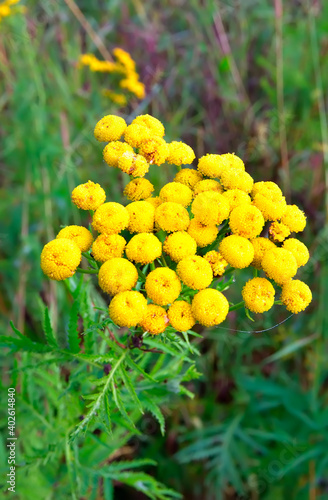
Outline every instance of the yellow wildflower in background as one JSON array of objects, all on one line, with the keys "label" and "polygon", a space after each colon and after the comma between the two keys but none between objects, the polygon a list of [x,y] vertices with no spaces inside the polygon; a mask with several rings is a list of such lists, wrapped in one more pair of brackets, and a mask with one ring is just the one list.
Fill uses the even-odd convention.
[{"label": "yellow wildflower in background", "polygon": [[90,231],[84,227],[80,226],[72,225],[73,226],[68,226],[62,229],[55,238],[64,238],[69,239],[75,242],[82,252],[85,252],[89,250],[93,242],[93,237]]}]

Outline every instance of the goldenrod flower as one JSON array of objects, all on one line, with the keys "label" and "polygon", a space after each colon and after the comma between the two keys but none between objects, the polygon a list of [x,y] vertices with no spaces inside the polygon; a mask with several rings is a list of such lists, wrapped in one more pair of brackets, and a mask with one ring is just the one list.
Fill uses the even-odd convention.
[{"label": "goldenrod flower", "polygon": [[275,221],[270,225],[269,232],[269,233],[272,239],[277,242],[281,242],[285,240],[290,234],[290,231],[288,227],[284,224],[280,222],[276,221]]},{"label": "goldenrod flower", "polygon": [[280,285],[291,279],[296,274],[297,270],[297,263],[295,258],[293,254],[287,250],[280,248],[276,248],[268,251],[264,255],[262,261],[262,267],[265,272],[269,278],[273,279],[276,283]]},{"label": "goldenrod flower", "polygon": [[225,189],[239,189],[246,192],[246,193],[250,193],[252,189],[253,185],[253,180],[251,176],[246,172],[241,170],[227,169],[228,170],[223,170],[220,178],[221,182]]},{"label": "goldenrod flower", "polygon": [[93,217],[92,225],[94,229],[101,233],[114,234],[118,234],[128,226],[129,220],[129,213],[125,207],[118,203],[114,202],[107,202],[99,207],[94,214]]},{"label": "goldenrod flower", "polygon": [[169,151],[168,146],[164,139],[157,136],[153,136],[152,138],[142,143],[139,147],[139,153],[145,157],[150,164],[154,164],[159,166],[165,162]]},{"label": "goldenrod flower", "polygon": [[168,316],[170,323],[175,330],[182,332],[184,332],[189,330],[195,325],[196,321],[192,313],[191,305],[187,302],[182,300],[178,300],[171,304],[168,310]]},{"label": "goldenrod flower", "polygon": [[154,187],[147,179],[143,178],[136,178],[129,182],[124,189],[123,193],[129,200],[134,201],[144,200],[150,197],[153,191],[154,191]]},{"label": "goldenrod flower", "polygon": [[100,268],[98,276],[99,285],[103,291],[111,295],[115,295],[118,293],[130,290],[136,285],[138,278],[138,273],[136,267],[126,259],[122,258],[113,258],[106,261]]},{"label": "goldenrod flower", "polygon": [[245,171],[245,166],[243,161],[238,156],[233,153],[227,153],[220,155],[222,160],[224,160],[225,165],[224,168],[227,169],[231,169],[237,171]]},{"label": "goldenrod flower", "polygon": [[103,157],[105,161],[109,166],[114,167],[118,167],[118,163],[119,159],[124,153],[129,152],[133,153],[133,149],[132,148],[129,144],[118,141],[113,141],[106,145],[103,151]]},{"label": "goldenrod flower", "polygon": [[82,184],[78,186],[73,190],[71,195],[73,203],[79,208],[85,210],[90,210],[94,211],[101,205],[105,202],[106,198],[105,192],[101,186],[89,180],[87,183]]},{"label": "goldenrod flower", "polygon": [[165,202],[160,205],[155,211],[155,221],[162,230],[168,232],[180,231],[184,231],[188,228],[190,220],[189,215],[186,209],[180,204],[172,202]]},{"label": "goldenrod flower", "polygon": [[222,193],[223,191],[221,184],[213,179],[206,179],[198,182],[194,187],[193,191],[194,197],[203,192],[212,191],[219,192],[217,193]]},{"label": "goldenrod flower", "polygon": [[262,313],[269,310],[273,306],[274,302],[275,291],[273,286],[268,280],[264,278],[256,277],[248,281],[243,288],[242,292],[242,296],[246,307],[251,311],[255,313]]},{"label": "goldenrod flower", "polygon": [[249,195],[246,192],[239,189],[229,189],[221,194],[228,200],[230,207],[231,212],[234,208],[235,208],[241,205],[247,204],[251,204],[251,199]]},{"label": "goldenrod flower", "polygon": [[222,293],[214,289],[209,288],[198,292],[194,297],[192,303],[192,313],[195,319],[201,324],[208,327],[218,325],[224,321],[229,311],[229,303]]},{"label": "goldenrod flower", "polygon": [[251,194],[254,198],[256,194],[260,194],[267,198],[271,199],[273,200],[277,198],[282,197],[282,192],[278,185],[276,183],[269,181],[260,181],[262,182],[258,182],[254,183],[253,188]]},{"label": "goldenrod flower", "polygon": [[294,256],[296,260],[298,268],[299,267],[303,266],[308,262],[309,258],[309,252],[305,244],[302,243],[302,242],[295,238],[290,238],[285,240],[282,246],[284,249],[290,251]]},{"label": "goldenrod flower", "polygon": [[282,218],[286,210],[287,206],[286,202],[285,197],[278,195],[274,195],[270,198],[258,192],[253,199],[253,205],[257,207],[261,211],[263,215],[265,220],[269,220],[274,221]]},{"label": "goldenrod flower", "polygon": [[92,254],[95,260],[101,262],[105,262],[108,260],[115,258],[121,258],[123,254],[126,245],[126,241],[121,235],[115,234],[109,234],[103,233],[98,236],[94,242],[92,246]]},{"label": "goldenrod flower", "polygon": [[222,171],[226,165],[225,161],[222,159],[221,155],[215,154],[207,154],[199,159],[198,165],[198,169],[201,174],[207,177],[216,178],[220,177]]},{"label": "goldenrod flower", "polygon": [[159,196],[154,196],[156,197],[150,197],[145,199],[144,201],[148,202],[148,203],[152,204],[152,205],[155,209],[163,203]]},{"label": "goldenrod flower", "polygon": [[152,132],[147,126],[137,123],[133,123],[127,127],[124,134],[124,139],[126,143],[133,147],[138,148],[142,142],[149,140],[151,138]]},{"label": "goldenrod flower", "polygon": [[155,259],[160,257],[162,253],[162,245],[160,241],[154,234],[146,233],[141,233],[132,237],[126,247],[126,254],[128,259],[137,262],[135,263],[147,264],[153,262]]},{"label": "goldenrod flower", "polygon": [[149,273],[146,279],[145,287],[147,295],[155,304],[162,305],[167,305],[173,303],[178,297],[181,291],[181,284],[179,279],[176,273],[172,270],[168,268],[161,267],[157,268]]},{"label": "goldenrod flower", "polygon": [[211,266],[212,270],[214,276],[220,276],[224,274],[225,269],[228,265],[228,263],[223,257],[220,252],[214,250],[207,252],[204,256],[204,258],[208,261]]},{"label": "goldenrod flower", "polygon": [[170,202],[179,203],[185,207],[186,207],[191,203],[192,199],[192,190],[185,185],[178,182],[171,182],[164,185],[159,194],[160,197],[163,202]]},{"label": "goldenrod flower", "polygon": [[233,267],[240,269],[245,268],[249,266],[253,260],[254,256],[254,250],[253,246],[249,240],[245,238],[238,235],[230,235],[222,240],[219,247],[219,251],[223,256],[226,261]]},{"label": "goldenrod flower", "polygon": [[195,217],[197,221],[198,221],[206,225],[222,224],[223,220],[227,219],[229,215],[230,209],[228,201],[224,198],[222,194],[212,191],[207,191],[197,195],[193,202],[191,206],[191,210]]},{"label": "goldenrod flower", "polygon": [[124,172],[135,177],[143,177],[149,170],[149,165],[146,160],[142,155],[137,155],[133,153],[129,152],[125,152],[118,160],[118,168]]},{"label": "goldenrod flower", "polygon": [[99,120],[94,130],[94,135],[97,140],[101,142],[105,142],[118,141],[122,136],[127,126],[127,125],[124,119],[118,116],[114,115],[108,115]]},{"label": "goldenrod flower", "polygon": [[305,309],[309,305],[312,300],[312,294],[310,288],[303,282],[299,280],[290,280],[283,284],[281,296],[281,299],[288,311],[297,314]]},{"label": "goldenrod flower", "polygon": [[47,275],[50,279],[58,281],[72,277],[81,261],[81,251],[75,242],[70,239],[60,238],[51,241],[44,246],[41,255],[41,268],[44,274]]},{"label": "goldenrod flower", "polygon": [[185,257],[191,255],[195,255],[197,250],[197,246],[196,242],[187,232],[183,231],[178,231],[169,235],[166,239],[163,246],[163,250],[168,254],[173,261],[178,262]]},{"label": "goldenrod flower", "polygon": [[302,211],[295,205],[287,205],[286,210],[281,220],[282,223],[289,227],[291,232],[299,232],[303,231],[306,225],[306,218],[303,211]]},{"label": "goldenrod flower", "polygon": [[211,225],[205,225],[195,219],[192,219],[187,230],[188,234],[196,241],[198,247],[202,248],[208,245],[213,242],[216,238],[218,234],[218,230],[217,226],[213,224]]},{"label": "goldenrod flower", "polygon": [[114,296],[109,305],[109,315],[115,324],[121,327],[135,327],[143,320],[147,313],[147,301],[141,293],[136,291],[125,291],[127,292],[122,292]]},{"label": "goldenrod flower", "polygon": [[127,228],[131,233],[145,233],[152,232],[154,228],[154,218],[155,210],[154,206],[146,201],[138,201],[130,203],[126,207],[127,211],[129,212],[130,218],[129,224]]},{"label": "goldenrod flower", "polygon": [[82,226],[71,225],[64,228],[59,232],[56,238],[64,238],[69,239],[75,242],[82,252],[85,252],[89,250],[93,242],[93,236],[89,230]]},{"label": "goldenrod flower", "polygon": [[147,312],[145,317],[140,323],[140,325],[144,331],[146,331],[154,335],[160,334],[164,332],[169,323],[169,319],[166,311],[164,308],[154,304],[147,304]]},{"label": "goldenrod flower", "polygon": [[211,266],[207,260],[202,257],[195,255],[186,257],[179,261],[176,271],[183,283],[189,287],[195,290],[200,290],[208,287],[211,283],[213,278],[213,274]]},{"label": "goldenrod flower", "polygon": [[183,168],[175,175],[174,182],[180,182],[180,183],[185,185],[191,189],[195,188],[193,187],[204,177],[198,171],[190,168]]},{"label": "goldenrod flower", "polygon": [[276,245],[271,241],[267,238],[261,237],[257,237],[259,238],[252,239],[251,242],[253,246],[254,250],[254,257],[252,262],[251,263],[252,266],[259,270],[262,269],[262,260],[264,255],[266,251],[276,248]]},{"label": "goldenrod flower", "polygon": [[245,238],[254,238],[260,234],[263,228],[264,224],[264,219],[262,214],[258,208],[249,204],[243,204],[245,205],[240,205],[232,210],[229,221],[229,225],[233,233],[244,237]]},{"label": "goldenrod flower", "polygon": [[157,119],[150,115],[146,114],[147,115],[140,115],[133,120],[132,123],[133,124],[143,125],[150,129],[153,135],[157,136],[162,137],[165,135],[165,130],[163,124]]},{"label": "goldenrod flower", "polygon": [[195,157],[194,152],[191,147],[182,142],[174,141],[168,144],[169,152],[167,159],[167,163],[174,165],[179,166],[187,164],[191,164]]}]

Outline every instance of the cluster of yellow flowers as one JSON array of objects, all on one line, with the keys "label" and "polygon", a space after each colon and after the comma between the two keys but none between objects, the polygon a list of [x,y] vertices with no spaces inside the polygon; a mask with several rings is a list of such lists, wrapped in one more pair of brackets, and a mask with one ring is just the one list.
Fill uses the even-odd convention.
[{"label": "cluster of yellow flowers", "polygon": [[[72,201],[78,208],[92,211],[92,229],[100,234],[94,239],[92,232],[83,227],[69,226],[61,230],[56,239],[45,246],[41,256],[41,268],[52,279],[61,280],[73,275],[81,260],[81,252],[87,252],[86,257],[95,264],[92,273],[98,273],[99,287],[112,297],[109,307],[110,317],[116,325],[130,328],[138,326],[154,335],[164,332],[168,325],[179,331],[189,331],[196,322],[206,326],[216,326],[226,319],[230,306],[223,292],[226,275],[235,269],[254,268],[254,277],[247,282],[242,290],[243,301],[232,309],[243,306],[255,313],[267,312],[275,302],[275,286],[281,287],[281,301],[290,312],[298,313],[307,307],[312,298],[310,289],[305,283],[294,278],[299,267],[304,266],[309,258],[308,248],[301,242],[290,234],[302,231],[306,224],[306,216],[296,205],[288,205],[278,185],[272,182],[255,182],[245,170],[244,162],[234,154],[207,154],[199,159],[197,169],[189,168],[196,155],[186,143],[174,141],[169,143],[164,140],[165,129],[160,121],[149,115],[137,116],[129,126],[120,116],[110,115],[101,119],[94,129],[95,139],[108,143],[103,152],[105,163],[131,176],[123,194],[131,201],[125,206],[114,202],[105,202],[106,194],[100,185],[90,181],[75,188],[72,193]],[[144,177],[151,165],[160,165],[165,162],[177,166],[178,170],[172,182],[165,184],[157,196],[153,196],[154,186]]]},{"label": "cluster of yellow flowers", "polygon": [[24,13],[26,9],[25,8],[24,6],[17,6],[17,4],[21,1],[19,0],[6,0],[0,3],[0,21],[1,23],[2,19],[8,17],[17,13]]},{"label": "cluster of yellow flowers", "polygon": [[[136,70],[136,66],[135,62],[131,57],[129,53],[120,48],[116,48],[112,51],[116,61],[115,62],[98,60],[93,54],[84,54],[80,56],[79,63],[79,67],[88,66],[91,71],[116,74],[119,76],[118,85],[122,90],[134,95],[139,99],[143,99],[145,96],[145,85],[140,81],[139,76]],[[103,89],[103,94],[120,106],[125,106],[127,103],[127,95],[123,93],[119,93],[109,89]]]}]

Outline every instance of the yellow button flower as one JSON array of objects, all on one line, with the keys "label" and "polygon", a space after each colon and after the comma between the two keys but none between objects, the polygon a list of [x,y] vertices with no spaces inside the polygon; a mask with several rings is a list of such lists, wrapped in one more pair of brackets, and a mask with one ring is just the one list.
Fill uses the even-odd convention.
[{"label": "yellow button flower", "polygon": [[295,258],[293,254],[287,250],[280,248],[276,248],[266,252],[262,260],[262,267],[265,272],[269,278],[273,279],[277,284],[282,284],[289,280],[296,274],[297,270],[297,263]]},{"label": "yellow button flower", "polygon": [[282,218],[286,210],[287,206],[285,198],[283,196],[277,195],[272,196],[272,198],[268,198],[260,193],[257,193],[253,199],[253,205],[257,207],[261,211],[263,215],[265,220],[269,220],[274,221]]},{"label": "yellow button flower", "polygon": [[113,141],[106,145],[103,151],[103,157],[105,161],[109,166],[114,167],[118,167],[118,163],[119,159],[124,153],[129,152],[133,153],[133,150],[131,146],[126,143],[125,143],[118,141]]},{"label": "yellow button flower", "polygon": [[256,194],[260,194],[265,197],[273,200],[277,198],[282,197],[282,192],[278,185],[276,183],[269,181],[260,181],[262,182],[258,182],[254,183],[253,188],[251,194],[254,198]]},{"label": "yellow button flower", "polygon": [[251,199],[249,195],[246,192],[239,189],[230,189],[224,192],[223,191],[223,196],[228,200],[230,207],[231,212],[232,210],[240,205],[249,204],[251,204]]},{"label": "yellow button flower", "polygon": [[206,179],[198,182],[194,187],[193,191],[194,197],[203,192],[210,191],[214,191],[220,193],[224,192],[223,191],[221,184],[213,179]]},{"label": "yellow button flower", "polygon": [[299,232],[303,231],[306,225],[306,218],[303,211],[302,211],[295,205],[287,205],[286,210],[281,220],[282,223],[289,227],[291,232]]},{"label": "yellow button flower", "polygon": [[141,143],[146,141],[150,139],[152,134],[151,130],[147,127],[141,124],[133,123],[127,127],[125,131],[124,138],[125,142],[131,146],[137,148],[139,147]]},{"label": "yellow button flower", "polygon": [[196,321],[192,313],[191,305],[188,302],[181,300],[176,301],[169,307],[168,312],[169,321],[173,328],[180,332],[185,332],[191,329],[195,325]]},{"label": "yellow button flower", "polygon": [[254,238],[260,234],[263,228],[265,222],[262,214],[260,210],[254,206],[249,204],[245,204],[237,207],[233,209],[230,215],[229,224],[232,232],[241,236],[245,238]]},{"label": "yellow button flower", "polygon": [[214,250],[207,252],[204,256],[204,258],[208,261],[211,266],[212,270],[214,276],[220,276],[224,273],[225,269],[228,265],[228,263],[223,257],[220,252]]},{"label": "yellow button flower", "polygon": [[274,242],[282,242],[290,235],[290,231],[288,227],[284,224],[277,221],[275,221],[270,225],[269,232],[270,236]]},{"label": "yellow button flower", "polygon": [[163,125],[159,120],[152,116],[148,114],[144,114],[146,115],[140,115],[135,118],[132,122],[132,124],[136,124],[146,126],[151,131],[153,135],[157,136],[162,137],[165,135],[165,130]]},{"label": "yellow button flower", "polygon": [[204,177],[198,171],[190,168],[182,168],[176,175],[174,179],[174,182],[179,182],[185,185],[191,189],[195,188],[193,187]]},{"label": "yellow button flower", "polygon": [[143,177],[149,170],[149,165],[144,157],[130,152],[126,152],[118,159],[118,168],[124,172],[135,177]]},{"label": "yellow button flower", "polygon": [[223,171],[220,178],[221,182],[225,189],[239,189],[249,194],[252,190],[253,184],[253,180],[251,176],[246,172],[239,170],[228,169]]},{"label": "yellow button flower", "polygon": [[223,169],[226,167],[226,163],[224,159],[222,159],[221,155],[215,154],[207,154],[199,159],[198,166],[198,171],[203,175],[207,177],[214,178],[219,178]]},{"label": "yellow button flower", "polygon": [[224,161],[225,165],[225,169],[228,169],[238,171],[245,171],[245,166],[243,161],[238,156],[233,153],[226,153],[221,155],[221,159]]},{"label": "yellow button flower", "polygon": [[160,197],[163,202],[171,202],[178,203],[186,207],[191,203],[193,195],[191,189],[184,185],[178,182],[171,182],[164,185],[159,194]]},{"label": "yellow button flower", "polygon": [[148,203],[152,204],[152,205],[155,209],[163,203],[159,196],[154,196],[156,197],[150,197],[145,199],[144,201],[148,202]]},{"label": "yellow button flower", "polygon": [[155,304],[162,305],[167,305],[173,303],[178,297],[181,291],[181,284],[179,279],[176,273],[172,270],[168,268],[159,267],[149,273],[146,279],[145,287],[147,295]]},{"label": "yellow button flower", "polygon": [[264,255],[266,251],[271,250],[276,248],[276,245],[267,238],[261,237],[257,237],[259,238],[252,239],[251,242],[253,246],[254,250],[254,257],[252,262],[251,263],[252,266],[259,270],[262,269],[262,260]]},{"label": "yellow button flower", "polygon": [[147,313],[147,301],[141,293],[136,291],[128,291],[122,292],[114,296],[109,305],[109,313],[110,317],[115,324],[121,327],[135,327],[143,320]]},{"label": "yellow button flower", "polygon": [[165,309],[157,305],[153,304],[147,304],[147,311],[146,315],[140,324],[141,328],[145,331],[150,333],[156,335],[160,334],[164,332],[169,323],[169,319],[167,313]]},{"label": "yellow button flower", "polygon": [[308,261],[309,259],[309,252],[305,244],[302,243],[302,242],[295,238],[290,238],[286,240],[285,240],[282,246],[284,249],[290,251],[294,256],[296,260],[298,267],[304,266]]},{"label": "yellow button flower", "polygon": [[129,213],[130,219],[129,224],[127,229],[132,233],[141,233],[152,232],[154,228],[154,219],[155,209],[152,204],[146,201],[136,201],[138,202],[133,202],[127,205],[126,208]]},{"label": "yellow button flower", "polygon": [[56,238],[64,238],[69,239],[75,242],[82,252],[85,252],[89,250],[93,242],[93,237],[90,231],[84,227],[80,226],[72,225],[73,226],[68,226],[62,229],[58,234]]},{"label": "yellow button flower", "polygon": [[220,224],[229,217],[230,207],[228,202],[223,196],[223,195],[213,191],[205,191],[207,192],[200,193],[194,200],[191,207],[191,210],[197,220],[203,224],[208,225]]},{"label": "yellow button flower", "polygon": [[211,284],[213,278],[213,274],[211,266],[207,260],[199,256],[195,255],[193,256],[189,256],[184,258],[178,263],[176,271],[183,283],[189,287],[195,290],[199,290],[203,289],[207,287]]},{"label": "yellow button flower", "polygon": [[139,153],[145,157],[150,164],[154,164],[159,166],[165,162],[167,158],[169,153],[169,149],[167,143],[160,137],[154,136],[147,141],[143,142],[139,147]]},{"label": "yellow button flower", "polygon": [[174,165],[179,166],[187,164],[191,164],[195,157],[194,152],[191,147],[186,144],[178,141],[174,141],[168,144],[169,150],[167,160],[168,163]]},{"label": "yellow button flower", "polygon": [[122,257],[126,244],[126,240],[120,235],[116,234],[109,234],[103,233],[98,236],[93,244],[92,249],[92,254],[95,260],[99,262],[105,262],[110,259]]},{"label": "yellow button flower", "polygon": [[135,263],[147,264],[153,262],[155,259],[160,257],[162,253],[162,245],[159,239],[155,235],[148,233],[141,233],[132,237],[126,247],[126,254],[128,259],[137,262]]},{"label": "yellow button flower", "polygon": [[100,185],[93,182],[89,180],[87,183],[77,186],[72,192],[72,200],[75,205],[79,208],[85,210],[90,210],[94,211],[101,205],[105,202],[106,198],[105,192]]},{"label": "yellow button flower", "polygon": [[253,260],[254,256],[254,250],[253,246],[250,241],[245,238],[238,235],[230,235],[222,240],[219,247],[219,251],[223,256],[226,261],[233,267],[240,269],[245,268],[249,266]]},{"label": "yellow button flower", "polygon": [[70,239],[60,238],[51,241],[44,246],[41,255],[41,268],[44,274],[53,280],[60,281],[73,276],[81,261],[81,251],[75,242]]},{"label": "yellow button flower", "polygon": [[202,248],[214,242],[218,234],[218,229],[216,225],[205,225],[193,218],[190,222],[187,232],[196,242],[198,247]]},{"label": "yellow button flower", "polygon": [[129,200],[134,201],[144,200],[150,197],[153,191],[154,191],[154,187],[147,179],[143,178],[134,179],[127,184],[123,192],[123,193]]},{"label": "yellow button flower", "polygon": [[134,265],[126,259],[122,258],[113,258],[103,263],[99,271],[98,278],[99,285],[103,291],[111,295],[115,295],[118,293],[130,290],[136,285],[138,277],[138,272]]},{"label": "yellow button flower", "polygon": [[155,211],[155,221],[162,230],[167,232],[182,231],[186,230],[188,228],[190,220],[189,215],[186,209],[180,204],[172,202],[163,202]]},{"label": "yellow button flower", "polygon": [[173,261],[178,262],[185,257],[196,254],[197,248],[196,242],[187,232],[183,231],[178,231],[169,235],[166,239],[163,246],[163,250],[168,254]]},{"label": "yellow button flower", "polygon": [[197,293],[193,299],[192,304],[192,313],[195,319],[201,324],[208,327],[218,325],[224,321],[229,311],[229,303],[222,293],[214,289],[210,289],[203,290]]},{"label": "yellow button flower", "polygon": [[264,278],[256,277],[248,281],[243,288],[242,292],[242,296],[246,307],[251,311],[255,313],[262,313],[269,310],[273,306],[274,302],[275,291],[273,286],[268,280]]},{"label": "yellow button flower", "polygon": [[118,203],[114,202],[109,202],[100,206],[96,211],[93,216],[92,227],[93,225],[94,229],[101,233],[113,234],[117,234],[123,230],[128,226],[129,220],[129,213],[125,207]]},{"label": "yellow button flower", "polygon": [[312,294],[310,288],[303,282],[299,280],[290,280],[284,284],[282,288],[281,299],[287,310],[295,314],[297,314],[305,309],[309,305],[312,300]]},{"label": "yellow button flower", "polygon": [[124,119],[118,116],[114,115],[108,115],[99,120],[94,130],[94,135],[97,140],[101,142],[105,142],[118,141],[122,136],[127,126],[127,125]]}]

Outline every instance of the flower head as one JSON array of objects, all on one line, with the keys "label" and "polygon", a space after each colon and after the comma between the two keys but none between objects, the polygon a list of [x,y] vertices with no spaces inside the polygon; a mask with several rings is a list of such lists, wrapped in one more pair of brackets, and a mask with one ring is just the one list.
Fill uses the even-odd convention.
[{"label": "flower head", "polygon": [[152,232],[154,227],[154,219],[155,209],[152,204],[146,201],[137,201],[129,204],[126,207],[130,217],[129,224],[127,228],[131,233],[145,233]]},{"label": "flower head", "polygon": [[195,188],[193,187],[204,177],[198,171],[190,168],[184,168],[177,172],[177,173],[174,179],[174,182],[178,182],[185,185],[191,189]]},{"label": "flower head", "polygon": [[220,183],[216,181],[213,179],[206,179],[199,181],[194,187],[193,191],[194,197],[203,192],[210,191],[214,191],[220,193],[222,193],[223,189]]},{"label": "flower head", "polygon": [[207,154],[199,159],[198,166],[198,171],[203,175],[207,177],[214,178],[219,178],[223,169],[225,168],[226,163],[222,159],[221,155],[215,154]]},{"label": "flower head", "polygon": [[211,266],[207,260],[202,257],[195,255],[186,257],[179,261],[177,268],[177,273],[184,284],[191,288],[195,290],[199,290],[203,289],[207,287],[211,284],[213,278],[213,274]]},{"label": "flower head", "polygon": [[262,213],[265,220],[270,220],[274,221],[280,219],[286,211],[287,204],[286,203],[285,197],[278,195],[274,195],[270,198],[258,192],[253,199],[253,205],[257,207]]},{"label": "flower head", "polygon": [[129,182],[126,186],[123,192],[124,194],[129,200],[134,201],[144,200],[147,198],[149,198],[154,190],[154,186],[145,178],[136,178]]},{"label": "flower head", "polygon": [[204,256],[204,258],[208,261],[211,266],[212,270],[214,276],[220,276],[224,274],[225,269],[228,265],[228,263],[219,252],[218,252],[214,250],[207,252]]},{"label": "flower head", "polygon": [[188,227],[190,222],[189,215],[187,211],[181,204],[172,202],[165,202],[160,205],[155,211],[155,221],[161,229],[167,232],[181,231],[185,231]]},{"label": "flower head", "polygon": [[173,303],[178,297],[181,291],[181,284],[179,279],[176,273],[172,270],[168,268],[164,267],[159,267],[149,273],[146,279],[145,287],[147,295],[155,304],[162,305],[167,305]]},{"label": "flower head", "polygon": [[69,239],[75,242],[82,252],[85,252],[89,250],[93,242],[93,237],[90,231],[84,227],[80,226],[72,225],[73,226],[68,226],[62,229],[58,234],[56,238],[64,238]]},{"label": "flower head", "polygon": [[223,192],[223,196],[228,200],[230,207],[231,212],[232,210],[240,205],[251,204],[251,199],[249,195],[246,192],[239,189],[228,189],[227,191]]},{"label": "flower head", "polygon": [[190,222],[187,232],[196,242],[198,247],[202,248],[212,243],[216,238],[218,234],[218,230],[217,226],[213,224],[211,225],[205,225],[200,222],[194,218]]},{"label": "flower head", "polygon": [[221,182],[225,189],[239,189],[246,192],[246,193],[250,193],[252,189],[253,185],[253,180],[251,176],[246,172],[241,170],[228,169],[223,171],[220,178]]},{"label": "flower head", "polygon": [[191,210],[195,217],[197,221],[198,221],[206,225],[222,224],[223,220],[227,219],[229,215],[230,209],[228,201],[224,198],[222,194],[212,191],[205,191],[207,192],[200,193],[194,200],[191,207]]},{"label": "flower head", "polygon": [[87,183],[77,186],[72,192],[72,200],[75,205],[79,208],[85,210],[90,210],[94,211],[101,205],[105,202],[106,198],[105,192],[100,185],[93,182],[89,180]]},{"label": "flower head", "polygon": [[306,218],[303,211],[302,211],[295,205],[287,205],[286,210],[281,220],[281,222],[289,228],[291,232],[299,232],[303,231],[306,225]]},{"label": "flower head", "polygon": [[125,291],[114,296],[109,305],[109,314],[113,322],[120,327],[135,327],[143,320],[147,313],[147,301],[141,293],[136,291]]},{"label": "flower head", "polygon": [[195,157],[194,152],[191,147],[182,142],[174,141],[168,144],[169,151],[167,159],[167,163],[179,166],[186,164],[191,164]]},{"label": "flower head", "polygon": [[271,199],[275,199],[279,197],[282,197],[282,192],[278,185],[276,183],[269,181],[260,181],[262,182],[258,182],[254,183],[253,188],[251,194],[254,198],[256,194],[260,194],[267,198]]},{"label": "flower head", "polygon": [[132,237],[126,247],[126,254],[128,259],[137,262],[135,263],[147,264],[153,262],[155,259],[160,257],[162,253],[162,245],[159,239],[154,235],[150,233],[141,233]]},{"label": "flower head", "polygon": [[243,288],[242,293],[243,299],[247,308],[251,311],[255,313],[262,313],[269,310],[273,306],[274,302],[275,291],[272,285],[268,280],[264,278],[256,277],[257,278],[250,279]]},{"label": "flower head", "polygon": [[170,202],[179,203],[185,207],[186,207],[191,203],[192,199],[192,190],[185,185],[178,182],[171,182],[164,185],[159,194],[160,197],[163,202]]},{"label": "flower head", "polygon": [[149,165],[146,160],[142,155],[137,155],[133,153],[129,152],[125,152],[118,160],[118,168],[124,172],[135,177],[143,177],[147,173],[149,169]]},{"label": "flower head", "polygon": [[109,166],[114,167],[118,167],[118,163],[119,159],[124,153],[128,152],[133,153],[133,149],[132,148],[129,144],[118,141],[113,141],[106,145],[103,151],[103,157],[105,161]]},{"label": "flower head", "polygon": [[254,256],[254,250],[253,246],[249,240],[241,236],[237,235],[230,235],[222,240],[219,247],[219,251],[223,256],[226,261],[233,267],[241,269],[249,266],[253,260]]},{"label": "flower head", "polygon": [[81,251],[75,242],[70,239],[60,238],[51,241],[44,246],[41,255],[41,268],[44,274],[53,280],[60,281],[73,276],[77,268],[81,261]]},{"label": "flower head", "polygon": [[166,311],[163,307],[153,304],[147,304],[147,310],[146,315],[140,323],[140,325],[144,331],[146,331],[154,335],[160,334],[164,332],[169,323],[169,319]]},{"label": "flower head", "polygon": [[132,122],[132,124],[137,124],[146,126],[151,131],[153,135],[160,137],[163,137],[165,134],[165,130],[163,125],[159,120],[148,114],[144,114],[146,115],[140,115],[135,118]]},{"label": "flower head", "polygon": [[273,279],[276,283],[280,285],[291,279],[296,274],[297,270],[297,263],[295,258],[293,254],[287,250],[278,247],[274,249],[267,251],[264,255],[262,262],[262,267],[265,272],[269,278]]},{"label": "flower head", "polygon": [[127,127],[124,134],[124,138],[125,142],[129,144],[130,146],[138,148],[142,143],[150,139],[152,134],[151,130],[145,125],[136,123],[133,123]]},{"label": "flower head", "polygon": [[281,296],[281,299],[288,311],[297,314],[305,309],[309,305],[312,300],[312,294],[310,288],[303,282],[299,280],[290,280],[283,284]]},{"label": "flower head", "polygon": [[298,267],[304,266],[308,261],[309,259],[309,252],[305,244],[302,243],[302,242],[295,238],[289,238],[284,241],[282,248],[291,252],[294,256],[296,260]]},{"label": "flower head", "polygon": [[169,235],[166,239],[163,246],[163,250],[168,254],[173,261],[178,262],[185,257],[196,254],[197,248],[196,242],[187,232],[183,231],[178,231]]},{"label": "flower head", "polygon": [[259,209],[249,204],[243,204],[245,205],[240,205],[232,210],[230,217],[229,224],[232,232],[246,238],[254,238],[260,234],[263,228],[265,222],[262,214]]},{"label": "flower head", "polygon": [[178,300],[171,304],[168,310],[168,315],[170,323],[177,331],[184,332],[189,330],[195,325],[196,321],[192,313],[191,305],[187,302],[182,300]]},{"label": "flower head", "polygon": [[238,171],[245,171],[245,166],[243,161],[238,156],[233,153],[226,153],[221,155],[221,159],[224,161],[225,165],[224,169],[228,169]]},{"label": "flower head", "polygon": [[98,278],[99,285],[103,291],[111,295],[115,295],[118,293],[130,290],[136,285],[138,277],[138,272],[134,265],[126,259],[122,258],[113,258],[107,261],[100,267]]},{"label": "flower head", "polygon": [[269,250],[276,248],[276,245],[267,238],[261,237],[257,237],[259,238],[252,239],[251,242],[253,246],[254,250],[254,257],[252,262],[251,263],[252,266],[259,270],[262,269],[262,260],[265,253]]},{"label": "flower head", "polygon": [[208,288],[209,289],[202,290],[195,295],[192,302],[192,313],[195,319],[201,324],[208,327],[218,325],[224,321],[229,311],[229,303],[222,293],[214,289]]},{"label": "flower head", "polygon": [[156,197],[150,197],[145,199],[144,201],[148,202],[148,203],[152,204],[152,205],[155,209],[163,203],[160,197],[158,196],[154,196]]},{"label": "flower head", "polygon": [[122,136],[127,126],[127,125],[124,119],[118,116],[114,115],[108,115],[99,120],[94,130],[94,135],[97,140],[101,142],[105,142],[118,141]]},{"label": "flower head", "polygon": [[103,233],[98,236],[94,242],[92,246],[92,254],[95,260],[99,262],[104,262],[113,258],[118,258],[122,257],[126,243],[126,241],[121,235],[115,234],[109,234]]},{"label": "flower head", "polygon": [[101,233],[113,234],[117,234],[123,230],[128,226],[129,220],[129,213],[125,207],[118,203],[114,202],[109,202],[100,206],[96,211],[93,216],[92,227],[93,225],[94,229]]},{"label": "flower head", "polygon": [[270,225],[269,232],[269,233],[273,241],[277,242],[281,242],[285,240],[290,234],[290,231],[288,227],[284,224],[280,222],[276,221],[275,221]]},{"label": "flower head", "polygon": [[139,153],[145,157],[150,164],[154,164],[159,166],[165,162],[167,158],[169,153],[169,149],[167,144],[163,138],[157,136],[153,136],[152,138],[142,143],[139,147]]}]

